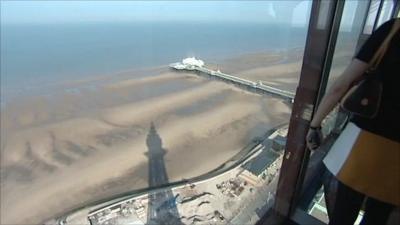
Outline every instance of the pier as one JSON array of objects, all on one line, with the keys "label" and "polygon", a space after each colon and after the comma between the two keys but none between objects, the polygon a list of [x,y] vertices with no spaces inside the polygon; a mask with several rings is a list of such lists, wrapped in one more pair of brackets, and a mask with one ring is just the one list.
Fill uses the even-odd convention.
[{"label": "pier", "polygon": [[199,73],[204,74],[212,78],[221,80],[227,82],[254,92],[272,95],[282,98],[292,103],[295,95],[294,93],[289,91],[283,90],[273,87],[266,85],[261,81],[256,82],[241,78],[231,75],[223,73],[220,71],[215,71],[204,67],[204,61],[193,58],[186,58],[181,62],[170,64],[170,67],[176,70],[183,70],[194,71]]}]

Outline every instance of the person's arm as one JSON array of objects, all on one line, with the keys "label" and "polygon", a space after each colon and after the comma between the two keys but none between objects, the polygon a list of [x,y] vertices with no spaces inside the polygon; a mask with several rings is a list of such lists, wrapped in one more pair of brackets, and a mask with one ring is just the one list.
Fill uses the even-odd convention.
[{"label": "person's arm", "polygon": [[400,19],[393,19],[386,22],[375,31],[371,35],[350,64],[343,73],[334,83],[329,89],[321,101],[321,102],[311,121],[310,126],[306,139],[307,145],[310,149],[314,150],[320,145],[322,140],[321,127],[321,122],[336,105],[348,90],[353,82],[359,80],[368,67],[368,63],[372,58],[390,31],[395,21]]},{"label": "person's arm", "polygon": [[364,72],[368,69],[368,64],[358,59],[354,59],[339,78],[337,78],[332,86],[328,90],[322,99],[314,116],[310,124],[312,128],[313,127],[320,127],[322,121],[332,110],[336,106],[339,101],[345,94],[350,87],[353,82],[359,80]]},{"label": "person's arm", "polygon": [[358,59],[354,59],[351,63],[345,70],[341,76],[335,80],[334,84],[330,87],[322,99],[320,104],[317,109],[310,124],[310,129],[307,135],[306,140],[308,148],[312,150],[318,148],[322,141],[321,124],[322,121],[332,110],[349,89],[351,84],[356,81],[360,79],[363,74],[368,68],[368,64]]}]

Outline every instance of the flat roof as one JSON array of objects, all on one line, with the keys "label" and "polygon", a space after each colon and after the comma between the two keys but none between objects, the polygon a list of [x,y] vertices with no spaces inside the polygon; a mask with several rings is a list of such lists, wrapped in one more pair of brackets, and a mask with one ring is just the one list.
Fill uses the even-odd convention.
[{"label": "flat roof", "polygon": [[242,167],[246,169],[253,174],[257,176],[258,176],[274,162],[279,156],[280,155],[276,153],[269,150],[263,150],[260,154],[253,159],[248,162],[244,165]]}]

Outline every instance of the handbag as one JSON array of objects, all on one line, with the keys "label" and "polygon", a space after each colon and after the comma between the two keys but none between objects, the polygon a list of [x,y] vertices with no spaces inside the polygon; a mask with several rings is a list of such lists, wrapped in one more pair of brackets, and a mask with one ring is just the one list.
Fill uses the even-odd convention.
[{"label": "handbag", "polygon": [[380,107],[383,89],[382,77],[379,70],[378,71],[378,66],[384,56],[392,38],[397,32],[400,26],[399,20],[396,20],[389,34],[379,48],[369,63],[367,71],[362,75],[363,79],[357,84],[351,87],[344,97],[342,99],[340,104],[343,109],[351,114],[371,119],[375,117],[378,113]]}]

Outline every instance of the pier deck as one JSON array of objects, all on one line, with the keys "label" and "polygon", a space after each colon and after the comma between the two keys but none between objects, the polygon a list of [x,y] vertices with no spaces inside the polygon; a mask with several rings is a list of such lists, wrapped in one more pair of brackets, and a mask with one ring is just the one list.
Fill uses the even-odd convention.
[{"label": "pier deck", "polygon": [[261,93],[270,94],[283,98],[288,101],[293,102],[295,94],[292,92],[280,89],[263,84],[261,81],[256,82],[241,78],[231,75],[223,73],[219,71],[215,71],[204,67],[203,66],[189,65],[181,63],[174,63],[169,66],[176,70],[182,70],[195,71],[209,76],[210,77],[222,80],[226,82],[234,84],[240,87],[243,87],[250,90]]}]

